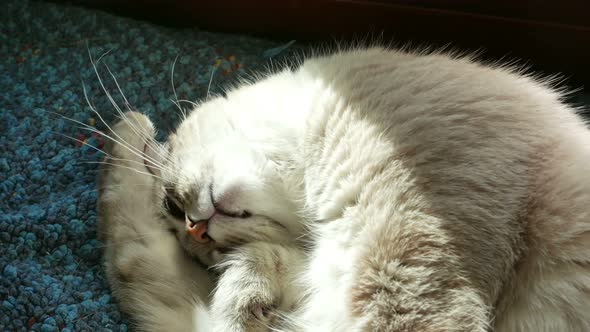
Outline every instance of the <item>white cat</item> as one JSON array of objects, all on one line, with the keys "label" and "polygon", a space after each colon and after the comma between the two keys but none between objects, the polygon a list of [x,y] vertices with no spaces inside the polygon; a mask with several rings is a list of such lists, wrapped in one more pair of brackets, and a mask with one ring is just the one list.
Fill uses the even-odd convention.
[{"label": "white cat", "polygon": [[207,264],[219,262],[223,272],[212,299],[210,330],[258,330],[273,327],[301,331],[590,331],[590,133],[580,118],[560,101],[560,95],[540,83],[506,69],[481,66],[467,59],[455,59],[441,54],[421,55],[373,48],[308,59],[295,71],[286,70],[198,106],[180,126],[165,147],[147,148],[147,165],[157,178],[153,198],[167,208],[169,223],[186,249]]}]

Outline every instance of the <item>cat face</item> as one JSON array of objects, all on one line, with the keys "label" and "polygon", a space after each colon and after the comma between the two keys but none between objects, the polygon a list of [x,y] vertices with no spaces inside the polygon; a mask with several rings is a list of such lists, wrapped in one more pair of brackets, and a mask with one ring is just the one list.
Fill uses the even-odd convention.
[{"label": "cat face", "polygon": [[262,150],[253,145],[243,136],[242,125],[227,113],[227,108],[234,106],[225,99],[220,98],[204,104],[192,112],[169,138],[161,171],[162,185],[158,193],[158,199],[161,203],[163,213],[185,249],[206,264],[211,264],[216,261],[216,255],[244,243],[253,241],[280,242],[289,241],[289,230],[297,221],[284,192],[276,162],[268,158]]}]

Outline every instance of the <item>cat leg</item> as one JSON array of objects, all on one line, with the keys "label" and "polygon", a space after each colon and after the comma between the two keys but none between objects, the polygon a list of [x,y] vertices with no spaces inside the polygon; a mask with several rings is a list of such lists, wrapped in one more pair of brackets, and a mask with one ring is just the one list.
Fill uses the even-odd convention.
[{"label": "cat leg", "polygon": [[[311,256],[309,268],[305,275],[310,292],[298,319],[305,331],[377,331],[408,332],[489,331],[489,311],[480,294],[461,273],[459,258],[447,250],[449,243],[443,236],[438,236],[436,231],[426,226],[392,232],[391,227],[400,226],[394,220],[380,225],[372,225],[359,233],[353,218],[340,218],[329,223],[317,226],[316,231],[321,235]],[[408,221],[407,225],[414,225]]]},{"label": "cat leg", "polygon": [[[108,256],[107,271],[113,293],[124,311],[130,314],[135,326],[141,331],[209,331],[208,323],[207,294],[212,287],[209,277],[204,269],[199,266],[179,248],[177,241],[172,234],[165,232],[157,233],[152,231],[151,236],[141,236],[145,242],[140,241],[128,240],[126,244],[115,249],[117,254]],[[131,234],[131,239],[138,238],[137,234]]]},{"label": "cat leg", "polygon": [[530,257],[523,261],[517,275],[507,288],[506,294],[496,309],[496,318],[494,322],[494,332],[547,332],[556,331],[565,332],[590,331],[590,258],[583,258],[580,253],[580,260],[575,260],[544,262],[536,257]]},{"label": "cat leg", "polygon": [[468,259],[467,255],[459,257],[449,250],[450,244],[442,237],[417,231],[406,240],[393,237],[383,237],[376,233],[371,246],[357,257],[352,276],[352,283],[349,292],[350,313],[352,324],[351,331],[384,331],[407,332],[429,331],[434,332],[486,332],[492,330],[490,323],[491,317],[490,304],[486,302],[486,294],[474,286],[469,274],[462,269],[460,261]]},{"label": "cat leg", "polygon": [[208,294],[212,288],[212,282],[206,271],[185,254],[174,235],[167,230],[158,218],[156,204],[151,194],[154,181],[145,168],[142,156],[133,152],[142,151],[146,140],[153,137],[154,130],[148,119],[139,113],[126,113],[125,117],[113,126],[112,137],[117,137],[118,142],[111,142],[105,148],[107,164],[101,165],[99,180],[99,215],[98,219],[99,235],[105,246],[105,264],[107,276],[114,295],[123,310],[131,316],[139,331],[210,331],[207,327],[208,314],[206,306]]},{"label": "cat leg", "polygon": [[261,242],[253,242],[242,246],[234,252],[227,255],[223,261],[219,264],[219,268],[222,272],[211,303],[211,315],[214,320],[215,331],[268,331],[276,327],[288,312],[292,311],[299,301],[302,293],[297,285],[296,274],[302,269],[303,255],[299,250],[293,247]]}]

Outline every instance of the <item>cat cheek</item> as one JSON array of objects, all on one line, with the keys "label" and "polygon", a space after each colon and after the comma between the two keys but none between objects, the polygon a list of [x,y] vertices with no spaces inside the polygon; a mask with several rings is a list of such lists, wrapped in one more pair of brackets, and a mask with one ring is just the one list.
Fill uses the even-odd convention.
[{"label": "cat cheek", "polygon": [[216,249],[211,252],[211,259],[216,263],[221,262],[224,257],[223,253],[220,250]]}]

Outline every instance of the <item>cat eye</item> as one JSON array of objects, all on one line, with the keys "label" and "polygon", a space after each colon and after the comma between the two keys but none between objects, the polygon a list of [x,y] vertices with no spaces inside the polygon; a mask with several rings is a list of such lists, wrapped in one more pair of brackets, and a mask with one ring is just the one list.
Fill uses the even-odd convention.
[{"label": "cat eye", "polygon": [[230,217],[234,218],[238,218],[243,219],[250,218],[252,215],[249,211],[245,210],[241,212],[237,213],[226,211],[217,207],[216,206],[217,213]]},{"label": "cat eye", "polygon": [[168,212],[170,214],[174,217],[178,219],[184,220],[185,218],[185,212],[175,201],[175,200],[168,195],[166,195],[164,201],[164,207]]}]

